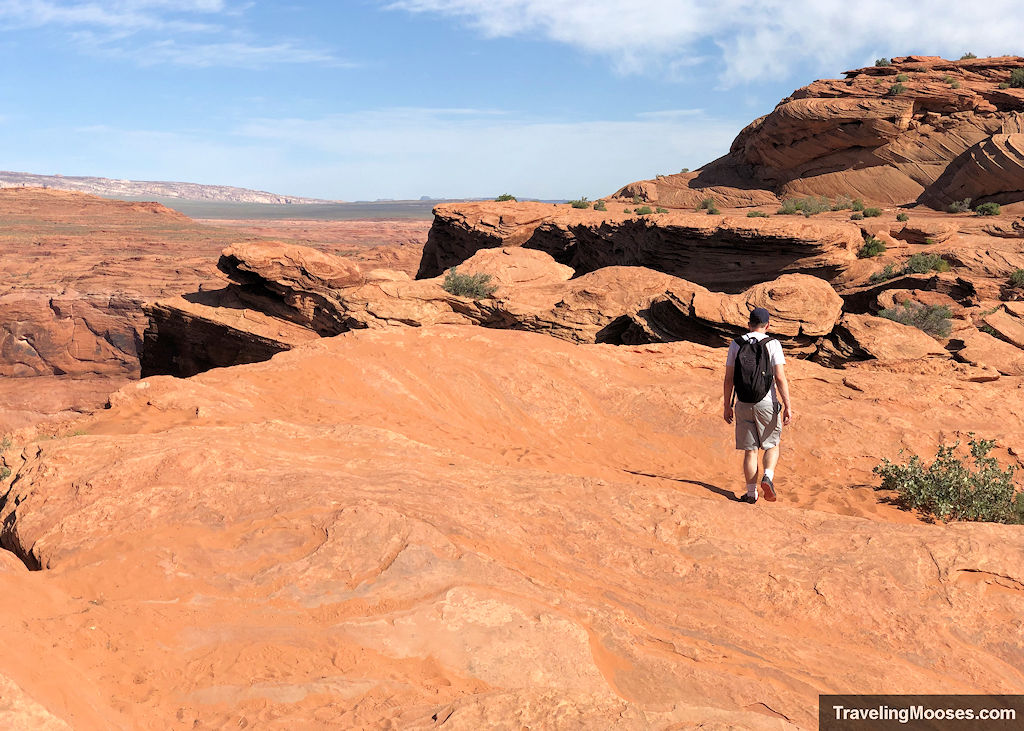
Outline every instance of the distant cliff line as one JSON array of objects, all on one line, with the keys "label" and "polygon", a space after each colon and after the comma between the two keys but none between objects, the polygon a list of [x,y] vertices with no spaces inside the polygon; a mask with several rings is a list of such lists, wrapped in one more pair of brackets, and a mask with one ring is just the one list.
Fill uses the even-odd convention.
[{"label": "distant cliff line", "polygon": [[269,192],[228,186],[166,181],[138,181],[111,179],[99,177],[87,177],[52,175],[40,175],[22,172],[0,171],[0,188],[21,187],[41,187],[59,190],[76,191],[107,197],[157,197],[199,201],[278,204],[320,204],[341,202],[294,196],[281,195]]}]

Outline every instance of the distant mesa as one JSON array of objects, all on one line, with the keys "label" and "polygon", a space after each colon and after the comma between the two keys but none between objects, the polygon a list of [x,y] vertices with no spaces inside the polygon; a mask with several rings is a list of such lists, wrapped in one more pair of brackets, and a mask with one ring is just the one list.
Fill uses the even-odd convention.
[{"label": "distant mesa", "polygon": [[83,177],[56,175],[42,175],[20,172],[0,171],[0,188],[23,187],[42,187],[58,190],[82,192],[104,197],[117,198],[170,198],[195,201],[271,204],[324,204],[342,202],[302,197],[281,195],[268,192],[221,185],[205,185],[193,183],[161,181],[139,181],[112,179],[99,177]]}]

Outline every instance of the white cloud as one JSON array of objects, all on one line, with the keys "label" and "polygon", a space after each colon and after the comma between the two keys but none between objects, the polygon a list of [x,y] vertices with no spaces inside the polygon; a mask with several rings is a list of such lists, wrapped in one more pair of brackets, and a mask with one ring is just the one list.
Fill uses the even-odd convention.
[{"label": "white cloud", "polygon": [[[726,84],[781,76],[794,71],[835,74],[847,67],[870,63],[876,56],[921,53],[957,58],[966,50],[987,56],[1020,52],[1019,3],[1008,0],[991,0],[982,11],[971,12],[958,0],[932,0],[927,3],[893,4],[888,0],[862,0],[855,4],[833,0],[799,3],[786,0],[653,0],[629,6],[615,0],[480,0],[381,0],[386,7],[417,13],[434,13],[463,19],[489,37],[539,36],[609,58],[620,72],[678,73],[702,60],[720,68],[719,75]],[[709,47],[718,48],[718,55],[705,58]]]},{"label": "white cloud", "polygon": [[348,67],[352,66],[325,49],[287,40],[259,40],[239,29],[238,19],[248,6],[232,5],[224,0],[109,0],[105,2],[71,2],[64,0],[0,0],[0,30],[20,30],[53,26],[66,29],[69,39],[83,52],[114,58],[130,59],[143,66],[172,65],[199,68],[217,66],[241,68],[259,68],[282,63],[295,63]]}]

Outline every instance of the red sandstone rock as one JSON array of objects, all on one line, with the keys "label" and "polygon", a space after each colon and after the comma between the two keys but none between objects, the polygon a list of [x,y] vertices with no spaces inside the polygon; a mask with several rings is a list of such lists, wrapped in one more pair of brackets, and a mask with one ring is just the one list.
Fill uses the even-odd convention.
[{"label": "red sandstone rock", "polygon": [[889,364],[905,361],[917,361],[928,358],[949,358],[948,353],[934,338],[915,328],[884,318],[867,315],[844,314],[832,336],[824,342],[815,359],[824,364],[834,364],[838,362],[862,360],[873,360]]},{"label": "red sandstone rock", "polygon": [[798,727],[813,727],[819,692],[929,692],[940,673],[951,693],[1012,693],[1022,687],[1020,638],[1006,630],[1019,618],[1024,544],[1012,525],[917,525],[908,514],[876,501],[870,469],[902,446],[929,456],[938,440],[977,430],[1008,444],[1024,443],[1024,423],[998,384],[969,383],[928,373],[840,372],[795,360],[788,368],[798,416],[783,438],[779,503],[744,507],[727,497],[743,488],[719,404],[724,352],[682,343],[631,348],[575,345],[530,333],[444,327],[366,331],[313,342],[260,364],[211,371],[190,380],[154,378],[127,386],[106,410],[75,424],[77,436],[16,445],[14,490],[2,511],[3,542],[45,572],[0,572],[0,671],[50,714],[80,729],[287,724],[293,727],[430,727],[438,717],[457,730],[508,722],[626,729],[714,723],[742,728],[779,728],[778,713]]},{"label": "red sandstone rock", "polygon": [[1024,350],[984,332],[974,331],[964,338],[964,348],[957,353],[957,357],[971,364],[991,367],[1003,374],[1017,376],[1024,375]]}]

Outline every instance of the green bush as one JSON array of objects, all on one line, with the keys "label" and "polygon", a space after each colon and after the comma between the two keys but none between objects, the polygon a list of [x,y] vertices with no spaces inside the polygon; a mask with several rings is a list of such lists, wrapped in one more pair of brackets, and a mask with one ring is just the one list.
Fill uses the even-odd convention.
[{"label": "green bush", "polygon": [[865,206],[864,202],[860,198],[856,198],[852,203],[851,207],[853,211],[861,212],[864,210]]},{"label": "green bush", "polygon": [[641,199],[639,195],[633,195],[632,198],[632,202],[635,206],[636,205],[641,203]]},{"label": "green bush", "polygon": [[996,216],[1001,214],[1001,208],[999,204],[992,202],[988,202],[980,205],[974,209],[976,214],[980,216]]},{"label": "green bush", "polygon": [[1006,89],[1010,88],[1010,84],[1007,82],[1002,82],[998,84],[998,88],[1001,89]]},{"label": "green bush", "polygon": [[874,284],[890,280],[899,276],[901,276],[901,271],[897,270],[894,264],[888,263],[882,270],[871,275],[869,282]]},{"label": "green bush", "polygon": [[847,195],[843,194],[838,196],[833,203],[831,210],[833,211],[848,210],[853,208],[853,199]]},{"label": "green bush", "polygon": [[756,217],[761,218],[768,218],[769,214],[763,211],[757,210],[753,210],[746,213],[747,217],[751,217],[752,218]]},{"label": "green bush", "polygon": [[906,213],[902,212],[898,214],[897,213],[896,220],[900,222],[905,222],[909,220],[909,215]]},{"label": "green bush", "polygon": [[656,209],[656,213],[660,214],[664,214],[669,213],[669,209],[662,207],[657,207]]},{"label": "green bush", "polygon": [[850,215],[850,220],[863,220],[865,215],[861,212],[855,212]]},{"label": "green bush", "polygon": [[[11,447],[11,442],[9,438],[5,437],[0,443],[0,457]],[[5,480],[11,475],[11,470],[5,465],[0,467],[0,482]]]},{"label": "green bush", "polygon": [[902,94],[906,91],[906,87],[903,83],[897,82],[896,84],[892,85],[888,91],[887,90],[887,95],[894,96]]},{"label": "green bush", "polygon": [[972,199],[966,198],[964,199],[950,203],[947,207],[947,211],[950,213],[964,213],[971,210],[970,204]]},{"label": "green bush", "polygon": [[639,215],[648,215],[654,212],[653,211],[650,206],[644,206],[635,209],[635,213]]},{"label": "green bush", "polygon": [[944,77],[943,75],[942,81],[948,84],[952,82],[954,78],[949,75],[945,75]]},{"label": "green bush", "polygon": [[877,256],[887,250],[884,242],[873,236],[869,236],[864,239],[864,243],[857,253],[858,258],[869,258]]},{"label": "green bush", "polygon": [[882,213],[881,209],[877,208],[866,208],[862,211],[865,218],[875,217],[879,217]]},{"label": "green bush", "polygon": [[962,86],[959,80],[955,80],[951,82],[950,87],[954,89],[958,89]]},{"label": "green bush", "polygon": [[1011,273],[1009,280],[1009,286],[1016,288],[1024,288],[1024,269],[1018,269]]},{"label": "green bush", "polygon": [[905,82],[909,80],[909,76],[905,73],[899,73],[895,78],[897,82]]},{"label": "green bush", "polygon": [[505,193],[498,196],[494,199],[497,202],[513,201],[517,201],[516,197],[510,194]]},{"label": "green bush", "polygon": [[974,53],[970,52],[965,52],[960,58],[960,60],[976,59],[977,57]]},{"label": "green bush", "polygon": [[1024,68],[1013,69],[1010,77],[1009,86],[1015,88],[1024,88]]},{"label": "green bush", "polygon": [[933,245],[937,243],[935,239],[930,237],[926,237],[924,241],[925,246],[926,245]]},{"label": "green bush", "polygon": [[883,57],[876,60],[874,65],[877,67],[881,67],[890,66],[891,62],[889,58]]},{"label": "green bush", "polygon": [[491,284],[491,275],[482,273],[476,274],[463,274],[458,272],[455,266],[447,271],[442,287],[446,291],[457,296],[480,299],[492,296],[497,289],[497,285]]},{"label": "green bush", "polygon": [[569,201],[570,205],[575,209],[589,209],[591,205],[586,196],[584,196],[577,200],[573,200]]},{"label": "green bush", "polygon": [[932,336],[938,338],[948,337],[951,331],[951,325],[950,320],[952,313],[948,307],[941,305],[921,305],[908,300],[891,308],[884,309],[879,312],[879,316],[906,325],[915,327]]},{"label": "green bush", "polygon": [[832,205],[828,198],[808,196],[800,199],[786,199],[778,210],[778,214],[785,215],[792,215],[800,213],[807,217],[832,210]]},{"label": "green bush", "polygon": [[629,214],[633,212],[630,208],[626,207],[628,208],[624,208],[624,213]]},{"label": "green bush", "polygon": [[995,440],[979,440],[971,433],[969,437],[969,454],[973,464],[957,455],[961,443],[957,442],[950,447],[940,443],[934,462],[926,467],[918,455],[912,455],[907,464],[895,464],[884,458],[872,471],[882,479],[879,489],[895,490],[897,503],[907,509],[915,509],[926,515],[945,521],[958,520],[1019,524],[1024,524],[1024,495],[1016,493],[1013,478],[1016,469],[1012,464],[1003,471],[995,458],[988,456],[996,444]]},{"label": "green bush", "polygon": [[950,264],[937,254],[920,252],[912,255],[905,265],[903,271],[904,274],[922,274],[932,271],[945,272],[950,270]]},{"label": "green bush", "polygon": [[702,199],[697,207],[697,210],[712,209],[717,207],[714,198],[708,197],[709,198]]},{"label": "green bush", "polygon": [[690,172],[690,169],[687,167],[683,167],[680,171],[681,174],[685,174]]},{"label": "green bush", "polygon": [[604,200],[599,200],[594,203],[593,209],[597,211],[607,211],[606,204]]}]

